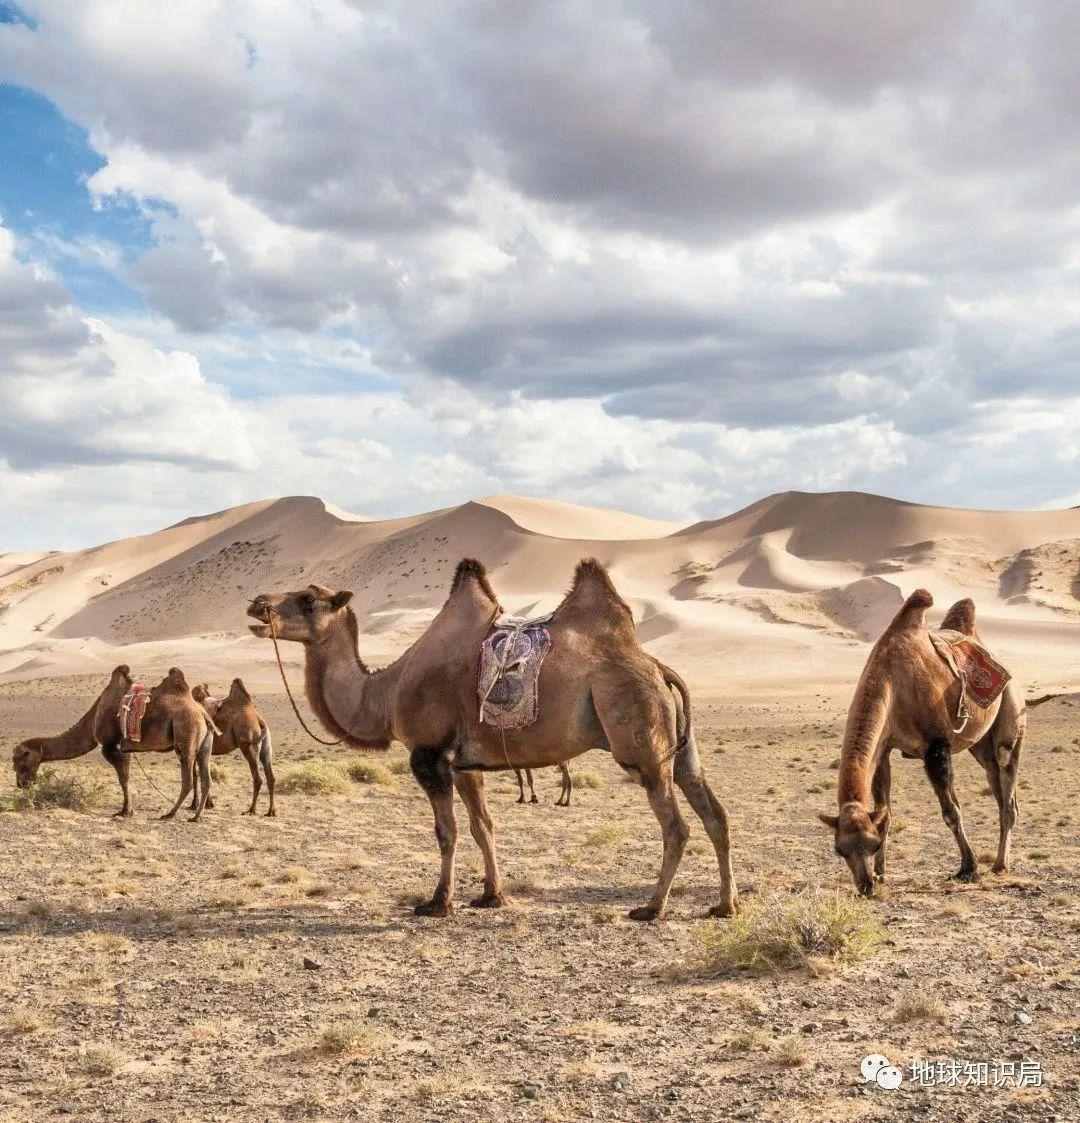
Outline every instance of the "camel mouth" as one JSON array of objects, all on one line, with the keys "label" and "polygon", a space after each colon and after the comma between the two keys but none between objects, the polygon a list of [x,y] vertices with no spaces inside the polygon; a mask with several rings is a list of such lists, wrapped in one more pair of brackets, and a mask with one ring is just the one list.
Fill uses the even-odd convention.
[{"label": "camel mouth", "polygon": [[250,633],[259,638],[269,638],[271,634],[270,629],[268,624],[248,624]]}]

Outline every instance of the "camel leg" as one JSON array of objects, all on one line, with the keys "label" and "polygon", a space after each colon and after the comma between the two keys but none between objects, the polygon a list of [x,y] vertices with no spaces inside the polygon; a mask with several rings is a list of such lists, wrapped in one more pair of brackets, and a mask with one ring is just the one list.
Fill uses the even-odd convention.
[{"label": "camel leg", "polygon": [[260,741],[259,758],[266,780],[269,797],[269,807],[265,817],[276,817],[275,800],[275,779],[272,758],[272,741],[269,726],[263,729]]},{"label": "camel leg", "polygon": [[891,816],[891,773],[890,752],[886,749],[882,754],[872,782],[872,792],[876,810],[884,807],[890,810],[890,814],[886,816],[881,831],[881,845],[875,856],[874,863],[875,880],[884,881],[886,873],[888,836]]},{"label": "camel leg", "polygon": [[178,753],[181,782],[181,788],[180,795],[171,809],[160,817],[161,820],[171,820],[183,804],[188,795],[192,792],[194,784],[193,779],[193,761],[189,755],[182,753]]},{"label": "camel leg", "polygon": [[535,790],[532,770],[527,768],[525,772],[526,779],[529,787],[530,794],[530,798],[529,802],[534,804],[538,803],[538,799]]},{"label": "camel leg", "polygon": [[201,800],[194,814],[188,821],[193,822],[198,822],[204,809],[209,805],[210,781],[209,767],[213,746],[213,732],[208,729],[195,752],[196,762],[201,788]]},{"label": "camel leg", "polygon": [[685,748],[678,753],[675,759],[674,776],[676,782],[700,819],[714,846],[721,879],[721,902],[710,909],[710,915],[725,917],[734,915],[738,908],[738,893],[735,885],[731,858],[728,819],[725,809],[713,792],[703,774],[695,741],[690,737]]},{"label": "camel leg", "polygon": [[514,768],[514,771],[519,790],[519,795],[516,802],[519,804],[523,804],[525,800],[523,774],[521,769]]},{"label": "camel leg", "polygon": [[441,748],[418,748],[413,749],[410,756],[410,765],[415,777],[428,796],[431,803],[435,821],[435,832],[441,858],[440,877],[431,900],[414,908],[416,915],[443,917],[452,912],[455,877],[455,856],[457,827],[453,804],[453,783],[446,755]]},{"label": "camel leg", "polygon": [[689,834],[689,830],[679,810],[674,794],[671,772],[666,768],[651,775],[643,775],[643,784],[646,789],[650,804],[661,826],[663,843],[663,855],[660,874],[652,898],[647,905],[632,909],[627,916],[634,920],[652,920],[660,917],[666,905],[671,883],[677,870]]},{"label": "camel leg", "polygon": [[564,763],[559,765],[562,781],[562,786],[560,794],[556,802],[556,806],[569,807],[571,804],[571,796],[573,788],[572,778],[568,766]]},{"label": "camel leg", "polygon": [[944,739],[932,741],[927,749],[924,762],[927,775],[939,800],[944,820],[951,830],[961,852],[961,866],[955,877],[959,880],[969,882],[978,880],[977,860],[964,831],[960,807],[953,785],[952,757],[950,747]]},{"label": "camel leg", "polygon": [[115,770],[122,791],[123,801],[121,809],[113,815],[114,818],[123,817],[129,817],[133,815],[133,808],[129,793],[130,755],[121,752],[117,744],[103,746],[102,751],[104,758]]},{"label": "camel leg", "polygon": [[469,903],[476,908],[501,908],[509,902],[503,893],[493,836],[493,825],[485,799],[483,774],[479,772],[454,772],[453,782],[467,809],[471,834],[482,853],[485,867],[484,888],[483,894]]},{"label": "camel leg", "polygon": [[1006,872],[1009,865],[1012,832],[1018,817],[1018,804],[1015,793],[1022,739],[1022,734],[1013,744],[995,747],[990,736],[986,737],[970,750],[983,767],[999,810],[999,844],[997,856],[992,868],[994,872]]},{"label": "camel leg", "polygon": [[261,780],[255,746],[249,743],[240,745],[240,750],[249,767],[252,781],[252,796],[251,803],[245,814],[250,815],[255,815],[258,798],[261,788]]}]

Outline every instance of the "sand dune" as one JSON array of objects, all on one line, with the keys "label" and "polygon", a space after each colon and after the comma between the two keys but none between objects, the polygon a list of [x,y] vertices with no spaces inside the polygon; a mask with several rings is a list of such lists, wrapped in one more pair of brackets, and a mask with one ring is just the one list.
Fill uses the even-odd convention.
[{"label": "sand dune", "polygon": [[266,646],[246,635],[244,611],[248,598],[260,591],[299,587],[313,581],[353,590],[366,653],[377,660],[397,653],[417,636],[445,598],[454,566],[463,555],[482,559],[507,611],[537,614],[557,604],[580,557],[594,554],[607,564],[640,623],[643,638],[663,657],[747,689],[782,690],[795,683],[849,678],[903,597],[920,584],[934,592],[940,614],[959,596],[975,597],[985,635],[1034,682],[1080,685],[1080,511],[994,512],[920,506],[862,493],[788,493],[771,496],[727,517],[687,526],[552,501],[500,496],[395,520],[362,520],[308,496],[268,500],[192,518],[155,533],[72,553],[0,554],[0,676],[17,677],[98,669],[121,660],[157,667],[168,660],[260,675],[271,671]]}]

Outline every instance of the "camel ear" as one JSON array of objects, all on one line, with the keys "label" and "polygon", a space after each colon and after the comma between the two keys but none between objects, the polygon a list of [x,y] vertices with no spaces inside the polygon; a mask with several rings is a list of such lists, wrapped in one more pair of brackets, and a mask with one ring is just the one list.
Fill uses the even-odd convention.
[{"label": "camel ear", "polygon": [[834,831],[837,829],[839,821],[839,817],[822,813],[818,813],[819,820],[825,825]]},{"label": "camel ear", "polygon": [[342,608],[352,599],[353,595],[352,591],[339,591],[330,598],[331,607],[335,610]]},{"label": "camel ear", "polygon": [[886,806],[882,806],[871,813],[869,817],[871,823],[875,829],[879,831],[887,820],[889,816],[889,808]]}]

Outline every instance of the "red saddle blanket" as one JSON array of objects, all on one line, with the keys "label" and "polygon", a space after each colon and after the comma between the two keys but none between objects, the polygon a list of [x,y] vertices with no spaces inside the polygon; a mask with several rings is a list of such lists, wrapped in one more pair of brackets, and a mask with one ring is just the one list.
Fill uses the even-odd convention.
[{"label": "red saddle blanket", "polygon": [[150,692],[143,684],[135,683],[124,696],[119,707],[118,716],[124,738],[132,742],[139,742],[141,738],[141,727],[150,697]]},{"label": "red saddle blanket", "polygon": [[1000,695],[1012,677],[976,639],[963,633],[950,630],[941,630],[931,633],[931,639],[937,651],[963,682],[967,696],[979,706],[985,708],[991,705]]}]

